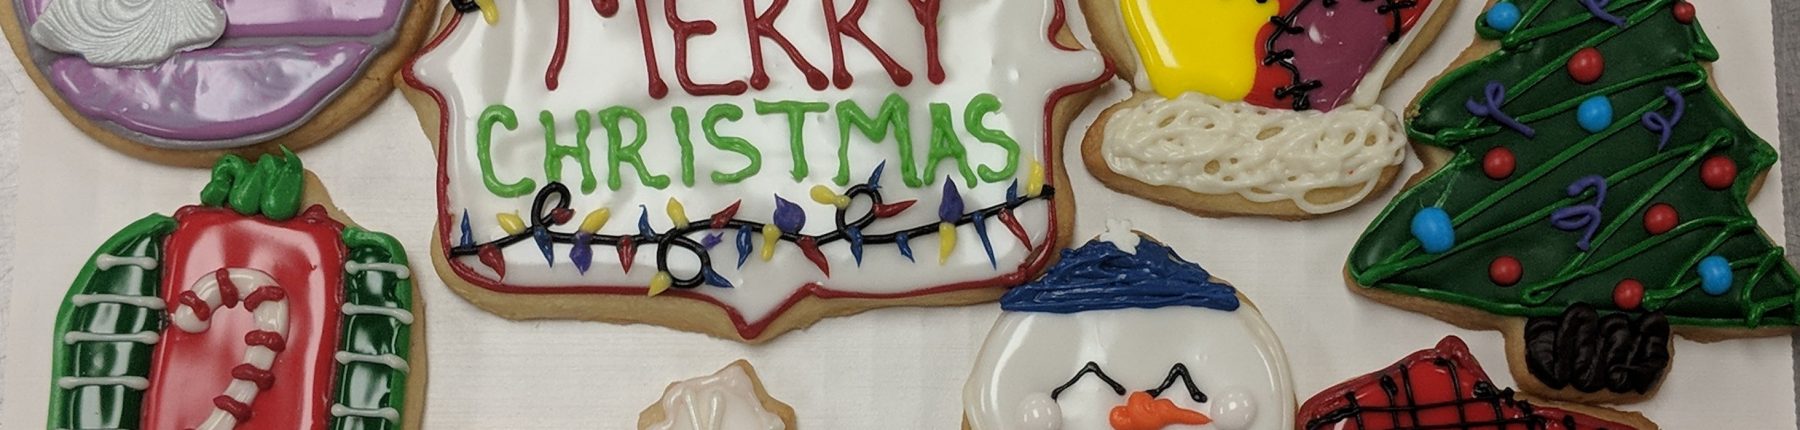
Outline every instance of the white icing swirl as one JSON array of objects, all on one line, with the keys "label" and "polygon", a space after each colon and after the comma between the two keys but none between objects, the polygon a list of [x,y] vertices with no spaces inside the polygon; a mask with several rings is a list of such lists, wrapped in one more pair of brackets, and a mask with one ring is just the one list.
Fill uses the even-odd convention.
[{"label": "white icing swirl", "polygon": [[782,418],[764,408],[750,376],[742,367],[733,364],[712,375],[681,381],[668,388],[659,404],[667,415],[666,420],[650,426],[650,430],[784,430],[786,425]]},{"label": "white icing swirl", "polygon": [[158,64],[178,53],[211,46],[224,33],[226,22],[225,11],[211,0],[56,0],[47,6],[29,32],[32,40],[49,50],[81,56],[91,64],[103,67],[143,68]]},{"label": "white icing swirl", "polygon": [[[1235,193],[1253,202],[1290,201],[1307,213],[1328,213],[1348,208],[1369,194],[1380,180],[1383,169],[1403,163],[1406,155],[1405,135],[1398,116],[1378,104],[1366,107],[1344,106],[1328,113],[1269,109],[1240,102],[1225,102],[1205,94],[1186,93],[1175,99],[1153,98],[1119,111],[1108,120],[1101,146],[1102,157],[1114,172],[1153,185],[1175,186],[1203,194]],[[1329,202],[1313,202],[1305,196],[1309,191],[1358,185],[1362,188],[1352,196]]]}]

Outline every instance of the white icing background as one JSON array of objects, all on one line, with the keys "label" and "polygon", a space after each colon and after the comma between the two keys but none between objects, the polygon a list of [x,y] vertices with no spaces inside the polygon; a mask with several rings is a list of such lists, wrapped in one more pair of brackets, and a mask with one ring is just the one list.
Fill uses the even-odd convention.
[{"label": "white icing background", "polygon": [[[997,305],[926,309],[890,309],[830,320],[759,347],[660,328],[565,321],[511,322],[477,310],[446,289],[429,267],[428,242],[434,208],[432,154],[409,106],[395,95],[358,124],[303,155],[308,167],[325,179],[337,202],[365,227],[397,235],[407,246],[427,302],[431,358],[427,428],[621,429],[634,427],[637,413],[659,399],[666,383],[715,371],[739,357],[752,360],[770,393],[795,407],[802,429],[949,429],[960,423],[961,388],[982,340],[999,312]],[[16,232],[16,239],[0,249],[0,288],[0,325],[0,428],[35,429],[45,421],[52,316],[75,271],[97,245],[132,220],[194,202],[207,176],[202,170],[168,168],[136,161],[97,144],[64,121],[11,60],[0,63],[0,243]],[[1499,383],[1510,384],[1498,333],[1466,330],[1356,297],[1342,285],[1340,266],[1356,235],[1393,195],[1392,189],[1345,213],[1301,224],[1255,219],[1205,220],[1102,188],[1086,173],[1075,151],[1076,134],[1064,159],[1080,206],[1076,237],[1083,240],[1104,230],[1108,212],[1131,215],[1134,226],[1174,245],[1182,254],[1237,284],[1257,303],[1285,343],[1300,396],[1385,365],[1450,333],[1465,338]],[[1790,428],[1795,425],[1793,366],[1789,337],[1703,344],[1679,340],[1674,367],[1657,398],[1628,408],[1642,411],[1665,428]],[[1714,66],[1722,90],[1751,127],[1771,142],[1779,142],[1773,37],[1766,29],[1772,14],[1768,2],[1696,0],[1704,26],[1725,57]],[[1437,44],[1381,100],[1387,105],[1402,106],[1470,40],[1481,0],[1463,0]],[[1751,206],[1772,237],[1783,237],[1779,171]],[[1083,130],[1096,112],[1125,95],[1116,84],[1073,125]],[[1084,36],[1081,19],[1070,20]]]}]

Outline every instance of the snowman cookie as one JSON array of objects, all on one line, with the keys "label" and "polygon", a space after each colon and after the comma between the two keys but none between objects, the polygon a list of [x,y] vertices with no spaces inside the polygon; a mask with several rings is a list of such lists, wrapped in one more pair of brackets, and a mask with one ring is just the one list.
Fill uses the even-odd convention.
[{"label": "snowman cookie", "polygon": [[1105,186],[1204,216],[1260,215],[1288,219],[1308,218],[1346,209],[1387,186],[1407,156],[1407,140],[1398,115],[1377,101],[1384,86],[1403,72],[1438,32],[1457,0],[1355,1],[1309,0],[1082,0],[1082,4],[1096,43],[1136,94],[1100,113],[1080,146],[1087,167]]},{"label": "snowman cookie", "polygon": [[[123,153],[163,164],[206,166],[226,152],[246,156],[313,145],[348,125],[389,94],[391,74],[422,40],[431,19],[429,0],[9,0],[0,2],[0,27],[37,86],[65,117],[89,136]],[[45,146],[68,142],[34,142]]]},{"label": "snowman cookie", "polygon": [[964,390],[965,428],[976,430],[1106,429],[1110,430],[1229,429],[1287,430],[1294,427],[1294,389],[1283,349],[1257,309],[1233,288],[1197,265],[1181,259],[1170,247],[1126,229],[1115,229],[1077,249],[1063,251],[1062,260],[1041,279],[1008,292],[1002,299],[1003,315],[991,331]]},{"label": "snowman cookie", "polygon": [[792,407],[770,396],[765,390],[753,367],[746,360],[738,360],[710,375],[675,382],[666,388],[660,400],[643,411],[639,417],[638,430],[789,430],[798,428]]}]

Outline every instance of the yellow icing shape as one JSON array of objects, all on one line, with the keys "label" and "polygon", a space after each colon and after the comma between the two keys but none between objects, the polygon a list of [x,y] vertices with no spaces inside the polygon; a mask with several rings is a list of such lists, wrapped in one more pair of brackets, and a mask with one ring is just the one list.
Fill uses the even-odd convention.
[{"label": "yellow icing shape", "polygon": [[1279,0],[1120,0],[1124,21],[1153,89],[1163,97],[1174,98],[1189,91],[1207,94],[1226,101],[1241,101],[1253,87],[1259,60],[1256,56],[1257,34],[1279,11]]}]

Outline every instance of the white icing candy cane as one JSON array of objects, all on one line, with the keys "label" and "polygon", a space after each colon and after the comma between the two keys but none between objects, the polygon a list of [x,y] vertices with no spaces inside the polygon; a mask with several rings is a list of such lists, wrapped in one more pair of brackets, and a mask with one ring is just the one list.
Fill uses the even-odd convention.
[{"label": "white icing candy cane", "polygon": [[[1362,107],[1344,106],[1330,112],[1278,110],[1241,103],[1225,102],[1204,94],[1186,93],[1175,99],[1152,98],[1139,105],[1119,110],[1107,123],[1100,151],[1112,171],[1150,184],[1175,186],[1203,194],[1235,193],[1253,202],[1290,201],[1308,213],[1329,213],[1347,208],[1371,193],[1384,169],[1404,162],[1407,142],[1398,117],[1383,106]],[[1306,199],[1308,191],[1349,186],[1360,187],[1354,195],[1335,201],[1315,202]]]},{"label": "white icing candy cane", "polygon": [[289,322],[286,293],[268,274],[254,269],[226,268],[200,279],[176,300],[171,318],[177,327],[188,333],[200,333],[208,330],[211,315],[222,307],[234,307],[241,297],[246,308],[255,318],[256,331],[246,337],[247,348],[243,364],[231,370],[234,379],[227,387],[216,403],[235,405],[236,413],[218,405],[196,430],[225,430],[235,428],[241,419],[247,419],[247,412],[259,391],[272,382],[273,378],[268,372],[276,355],[285,345]]}]

